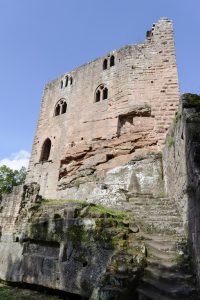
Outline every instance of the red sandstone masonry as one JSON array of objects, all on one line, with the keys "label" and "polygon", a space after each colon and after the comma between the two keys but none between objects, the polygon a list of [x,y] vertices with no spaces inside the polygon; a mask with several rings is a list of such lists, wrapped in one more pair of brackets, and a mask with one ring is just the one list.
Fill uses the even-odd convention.
[{"label": "red sandstone masonry", "polygon": [[[89,144],[96,139],[109,142],[112,147],[112,140],[121,139],[124,134],[128,134],[131,146],[127,144],[126,155],[132,155],[135,134],[141,133],[140,140],[134,149],[160,150],[164,142],[167,130],[173,118],[179,102],[179,90],[174,46],[172,22],[164,18],[157,22],[152,28],[152,36],[148,37],[143,43],[136,45],[129,45],[117,50],[112,51],[106,55],[65,74],[46,85],[43,96],[40,115],[33,146],[27,179],[27,183],[36,182],[41,185],[41,193],[44,197],[57,198],[58,181],[62,173],[62,164],[69,150],[73,152],[73,145]],[[48,137],[51,141],[52,145],[48,162],[40,162],[40,158],[43,144]],[[104,84],[108,89],[108,99],[95,103],[95,91],[100,84]],[[63,98],[67,103],[67,112],[58,116],[54,116],[56,104]],[[146,105],[150,108],[150,115],[134,115],[134,108]],[[105,58],[109,59],[112,54],[115,58],[115,65],[103,71],[103,62]],[[65,76],[73,77],[73,84],[61,87],[61,81],[65,82]],[[131,111],[122,117],[124,111]],[[109,159],[108,169],[113,161]],[[125,152],[118,152],[125,156]],[[120,154],[118,159],[120,163]]]}]

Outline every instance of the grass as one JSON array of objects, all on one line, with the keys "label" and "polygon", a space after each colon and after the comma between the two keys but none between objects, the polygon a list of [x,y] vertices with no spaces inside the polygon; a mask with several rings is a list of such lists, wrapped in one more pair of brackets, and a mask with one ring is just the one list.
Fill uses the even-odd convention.
[{"label": "grass", "polygon": [[[94,214],[109,215],[122,220],[126,217],[126,213],[121,211],[110,208],[105,207],[101,205],[96,205],[96,204],[90,206],[88,212],[90,214]],[[51,199],[43,199],[42,201],[42,205],[46,205],[49,206],[66,204],[71,203],[78,204],[82,204],[83,206],[91,204],[87,202],[82,200],[65,200],[59,199],[61,200]]]},{"label": "grass", "polygon": [[56,296],[52,296],[44,294],[42,294],[38,292],[26,289],[22,289],[15,287],[13,287],[0,283],[0,300],[59,300],[60,298]]},{"label": "grass", "polygon": [[109,215],[121,220],[122,220],[126,217],[126,213],[121,211],[110,208],[105,207],[101,205],[94,205],[96,206],[91,206],[89,209],[88,213],[95,214],[105,215]]},{"label": "grass", "polygon": [[82,200],[67,200],[57,199],[59,200],[55,199],[43,199],[42,201],[42,205],[46,205],[49,206],[66,204],[70,203],[79,204],[85,204],[83,205],[87,204],[87,202]]}]

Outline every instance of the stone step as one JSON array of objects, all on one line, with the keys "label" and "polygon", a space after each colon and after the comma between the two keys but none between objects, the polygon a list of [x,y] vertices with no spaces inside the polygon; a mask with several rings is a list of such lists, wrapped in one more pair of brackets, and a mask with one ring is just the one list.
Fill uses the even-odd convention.
[{"label": "stone step", "polygon": [[156,211],[173,211],[178,214],[179,214],[179,212],[176,206],[174,205],[170,205],[170,206],[162,204],[156,204],[152,203],[146,204],[145,203],[140,205],[133,204],[129,204],[129,206],[127,207],[133,211],[151,210],[151,211],[155,210]]},{"label": "stone step", "polygon": [[173,251],[167,252],[161,251],[157,249],[153,248],[147,247],[147,256],[153,257],[158,260],[163,260],[168,261],[166,260],[170,261],[174,260],[176,257],[177,252]]},{"label": "stone step", "polygon": [[165,259],[160,260],[155,257],[147,257],[147,262],[148,266],[156,267],[157,268],[162,270],[165,269],[179,270],[181,268],[176,264],[178,263],[174,260],[163,260]]},{"label": "stone step", "polygon": [[176,300],[187,300],[192,299],[196,300],[199,298],[188,298],[188,296],[185,297],[181,295],[180,297],[175,296],[171,295],[163,295],[162,290],[161,292],[153,287],[151,287],[148,285],[143,284],[142,287],[140,287],[137,289],[139,297],[139,300]]},{"label": "stone step", "polygon": [[172,296],[176,299],[175,297],[190,297],[195,291],[194,287],[193,287],[185,282],[179,282],[177,283],[176,281],[168,283],[165,279],[159,278],[159,279],[148,276],[144,276],[141,281],[142,281],[143,284],[150,285],[148,286],[158,290],[160,294],[168,296],[174,295]]},{"label": "stone step", "polygon": [[[141,300],[172,300],[175,298],[171,298],[170,296],[164,296],[158,291],[153,288],[152,288],[148,286],[143,285],[143,286],[137,289],[138,295],[138,299]],[[183,300],[188,300],[189,299],[185,299]],[[184,299],[180,299],[182,300]]]},{"label": "stone step", "polygon": [[145,241],[145,243],[147,247],[147,248],[156,250],[166,252],[177,252],[178,250],[178,245],[173,241],[165,241],[161,240],[157,241],[152,240],[150,241]]},{"label": "stone step", "polygon": [[128,202],[129,205],[138,206],[138,207],[141,206],[145,205],[149,206],[156,205],[160,206],[173,207],[177,209],[177,206],[175,201],[171,200],[165,200],[165,201],[158,199],[152,201],[152,199],[129,199]]},{"label": "stone step", "polygon": [[174,269],[172,268],[168,269],[164,268],[160,269],[154,266],[147,266],[145,269],[145,274],[147,274],[147,276],[159,280],[160,278],[170,282],[172,281],[172,282],[176,281],[177,282],[181,282],[185,281],[187,282],[192,280],[193,277],[194,276],[188,273],[182,272],[179,270]]},{"label": "stone step", "polygon": [[145,212],[150,214],[151,213],[159,215],[168,216],[178,216],[180,219],[180,215],[179,212],[173,209],[169,209],[171,210],[164,208],[166,207],[159,208],[159,209],[154,207],[148,208],[148,209],[143,206],[139,208],[134,206],[134,207],[131,208],[134,215],[135,214],[144,214]]},{"label": "stone step", "polygon": [[182,226],[182,222],[172,222],[169,224],[170,223],[165,221],[151,222],[150,222],[143,220],[142,222],[140,218],[135,218],[135,222],[141,231],[152,234],[155,233],[163,233],[166,235],[170,235],[174,234],[183,235],[184,231],[184,229]]},{"label": "stone step", "polygon": [[184,236],[179,236],[173,235],[175,236],[169,235],[171,236],[167,235],[162,234],[164,233],[150,234],[140,231],[140,235],[144,241],[145,240],[146,242],[150,241],[161,242],[159,241],[168,243],[172,242],[177,243],[181,242],[183,237],[186,237],[183,235]]},{"label": "stone step", "polygon": [[148,203],[152,204],[156,203],[169,205],[176,205],[176,204],[175,200],[168,198],[152,198],[136,197],[130,197],[128,200],[129,203],[141,204]]},{"label": "stone step", "polygon": [[158,197],[151,195],[133,195],[129,194],[128,197],[129,195],[129,199],[138,199],[155,200],[170,201],[174,201],[174,199],[170,197]]},{"label": "stone step", "polygon": [[173,203],[169,204],[157,202],[153,203],[149,202],[145,203],[146,202],[142,203],[136,203],[130,202],[132,203],[128,202],[129,206],[133,207],[134,209],[134,207],[139,209],[140,208],[147,207],[145,208],[149,207],[147,208],[153,208],[151,207],[162,209],[162,207],[168,209],[173,209],[177,211],[178,211],[176,204]]},{"label": "stone step", "polygon": [[141,219],[141,217],[143,221],[153,222],[160,221],[171,223],[172,222],[179,222],[182,227],[183,225],[182,221],[180,217],[180,216],[167,215],[163,215],[158,213],[159,214],[155,214],[155,213],[150,215],[150,216],[146,214],[142,213],[141,214],[137,213],[139,214],[135,214],[135,218],[137,218]]},{"label": "stone step", "polygon": [[183,223],[180,217],[174,216],[163,216],[159,214],[157,216],[156,214],[148,216],[149,215],[143,214],[135,214],[134,216],[134,220],[140,220],[147,223],[151,223],[155,222],[160,223],[165,223],[163,222],[170,224],[177,223],[182,227],[183,227]]},{"label": "stone step", "polygon": [[123,291],[123,289],[110,285],[106,285],[108,286],[103,286],[100,291],[100,298],[103,299],[118,299],[120,295]]}]

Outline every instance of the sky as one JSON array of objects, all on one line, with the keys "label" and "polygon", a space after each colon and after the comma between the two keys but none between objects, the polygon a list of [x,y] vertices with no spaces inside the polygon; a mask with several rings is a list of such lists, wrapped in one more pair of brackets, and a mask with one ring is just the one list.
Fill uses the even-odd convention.
[{"label": "sky", "polygon": [[122,0],[0,0],[0,165],[6,164],[13,168],[19,168],[23,165],[27,165],[30,153],[39,114],[41,98],[45,83],[77,67],[124,45],[138,43],[144,41],[147,30],[163,16],[172,19],[174,24],[175,41],[180,88],[181,93],[187,92],[200,93],[200,61],[199,57],[200,51],[200,40],[199,36],[200,24],[199,14],[200,10],[200,0],[194,0]]}]

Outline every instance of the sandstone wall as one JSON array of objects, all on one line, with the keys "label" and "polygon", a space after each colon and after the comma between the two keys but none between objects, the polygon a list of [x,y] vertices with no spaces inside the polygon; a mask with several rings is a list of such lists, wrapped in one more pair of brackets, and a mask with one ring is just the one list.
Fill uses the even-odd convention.
[{"label": "sandstone wall", "polygon": [[[45,197],[54,198],[59,197],[57,190],[58,181],[70,171],[62,164],[69,164],[74,162],[73,155],[71,161],[68,157],[70,153],[80,152],[76,147],[95,146],[87,157],[94,156],[103,150],[104,158],[94,157],[98,164],[104,164],[102,170],[109,170],[110,165],[119,165],[125,163],[130,159],[126,155],[134,152],[138,149],[159,150],[163,144],[166,132],[173,118],[178,105],[179,97],[178,83],[172,25],[171,21],[162,18],[158,23],[154,24],[143,43],[136,45],[129,45],[111,52],[106,55],[65,74],[46,85],[44,92],[39,120],[34,141],[27,179],[27,183],[38,182],[41,187],[40,193]],[[48,137],[52,144],[49,160],[41,163],[40,158],[43,144]],[[108,98],[95,103],[95,91],[100,84],[104,84],[108,89]],[[67,112],[55,117],[55,108],[60,98],[67,102]],[[110,59],[113,54],[115,58],[115,65],[103,71],[103,62],[105,58]],[[108,153],[104,150],[110,144],[114,141],[113,147],[117,148],[117,154]],[[67,87],[65,87],[66,75],[69,79]],[[70,78],[74,79],[71,85]],[[64,83],[61,89],[61,82]],[[144,110],[148,107],[148,112]],[[109,164],[105,166],[108,160]]]},{"label": "sandstone wall", "polygon": [[200,140],[199,126],[200,122],[199,114],[200,110],[200,97],[196,95],[186,94],[182,98],[181,106],[167,137],[166,142],[163,159],[164,169],[165,187],[168,195],[175,199],[188,233],[188,241],[190,245],[190,249],[193,254],[193,264],[196,269],[199,281],[200,275],[200,209],[199,200],[200,190],[199,186],[200,170],[199,158]]},{"label": "sandstone wall", "polygon": [[19,215],[21,204],[23,192],[23,188],[24,187],[20,186],[19,187],[15,187],[12,193],[4,196],[1,201],[0,204],[0,219],[1,237],[1,241],[3,241],[11,238],[12,242],[14,239],[14,237],[11,237],[15,227],[15,223]]}]

